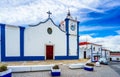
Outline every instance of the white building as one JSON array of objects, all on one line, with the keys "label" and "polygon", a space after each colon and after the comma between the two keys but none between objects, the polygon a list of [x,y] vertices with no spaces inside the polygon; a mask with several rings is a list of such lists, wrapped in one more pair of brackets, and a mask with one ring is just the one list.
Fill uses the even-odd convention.
[{"label": "white building", "polygon": [[110,60],[110,50],[104,49],[102,49],[102,57],[107,58],[105,59]]},{"label": "white building", "polygon": [[100,45],[88,42],[80,42],[79,45],[80,49],[79,56],[80,54],[79,58],[90,58],[91,60],[91,61],[95,62],[93,61],[98,61],[99,58],[102,57],[102,45]]},{"label": "white building", "polygon": [[119,61],[120,63],[120,51],[116,52],[110,52],[110,61]]},{"label": "white building", "polygon": [[0,24],[1,28],[1,40],[0,61],[25,61],[42,60],[46,60],[50,59],[57,60],[77,59],[79,59],[79,21],[75,20],[71,17],[70,12],[68,12],[68,14],[64,21],[65,22],[64,27],[65,28],[64,31],[61,27],[61,25],[59,26],[56,25],[50,17],[51,12],[48,12],[49,16],[46,20],[35,25],[29,25],[29,27],[27,28],[19,26],[15,26],[4,24]]}]

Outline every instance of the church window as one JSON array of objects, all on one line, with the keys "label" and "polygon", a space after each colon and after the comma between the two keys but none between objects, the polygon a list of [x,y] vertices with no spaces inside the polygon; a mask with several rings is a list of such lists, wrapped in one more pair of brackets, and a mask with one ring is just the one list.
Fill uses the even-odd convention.
[{"label": "church window", "polygon": [[47,30],[48,34],[52,34],[52,28],[49,27]]}]

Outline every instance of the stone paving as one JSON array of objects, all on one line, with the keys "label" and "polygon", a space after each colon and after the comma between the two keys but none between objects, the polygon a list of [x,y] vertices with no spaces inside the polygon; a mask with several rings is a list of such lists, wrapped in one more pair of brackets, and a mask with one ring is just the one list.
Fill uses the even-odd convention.
[{"label": "stone paving", "polygon": [[[69,69],[67,65],[60,65],[60,67],[62,71],[61,72],[61,76],[59,77],[120,77],[120,75],[111,68],[110,67],[106,65],[102,65],[101,67],[94,67],[95,70],[93,72],[87,71],[86,71],[83,69]],[[14,73],[13,72],[12,77],[51,77],[50,72],[51,71],[38,71],[36,72],[28,72],[18,73]]]}]

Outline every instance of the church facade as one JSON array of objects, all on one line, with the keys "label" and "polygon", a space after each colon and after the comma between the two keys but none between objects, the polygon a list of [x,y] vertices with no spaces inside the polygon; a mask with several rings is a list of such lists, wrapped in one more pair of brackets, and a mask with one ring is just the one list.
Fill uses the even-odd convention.
[{"label": "church facade", "polygon": [[[67,16],[65,19],[63,24],[59,26],[55,24],[49,14],[48,18],[46,20],[35,25],[29,25],[29,27],[14,26],[5,24],[0,24],[1,30],[1,42],[0,57],[0,62],[9,61],[26,61],[43,60],[64,60],[75,59],[79,59],[79,21],[76,20],[71,17],[70,12],[68,12]],[[63,28],[64,26],[64,30]]]}]

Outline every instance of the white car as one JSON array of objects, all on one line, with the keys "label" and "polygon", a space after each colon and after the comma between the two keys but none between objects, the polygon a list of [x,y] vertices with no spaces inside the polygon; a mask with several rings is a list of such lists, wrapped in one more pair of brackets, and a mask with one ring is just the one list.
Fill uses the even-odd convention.
[{"label": "white car", "polygon": [[100,64],[103,64],[108,65],[108,62],[106,58],[100,58],[99,60]]}]

